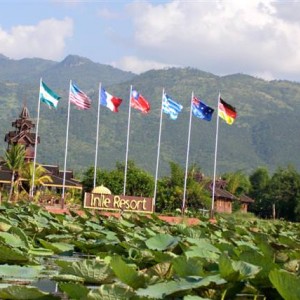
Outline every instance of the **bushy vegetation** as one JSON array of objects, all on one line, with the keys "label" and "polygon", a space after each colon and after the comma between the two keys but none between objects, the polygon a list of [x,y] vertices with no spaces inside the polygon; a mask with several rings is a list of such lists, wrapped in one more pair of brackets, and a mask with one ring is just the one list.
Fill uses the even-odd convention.
[{"label": "bushy vegetation", "polygon": [[[239,198],[243,193],[253,198],[255,202],[249,206],[249,211],[262,218],[271,218],[284,219],[290,221],[300,221],[300,175],[292,165],[285,168],[279,168],[272,174],[265,168],[259,167],[249,175],[239,170],[235,172],[227,172],[220,176],[227,181],[226,190]],[[157,193],[156,212],[173,213],[182,207],[182,203],[184,188],[184,170],[180,165],[170,161],[170,175],[160,178],[157,183],[158,188]],[[193,215],[197,215],[200,209],[211,209],[211,194],[207,188],[213,178],[205,177],[199,180],[202,175],[200,166],[192,165],[188,171],[186,206]],[[144,170],[138,167],[131,161],[128,165],[127,195],[153,197],[154,178]],[[110,189],[113,194],[119,194],[123,192],[124,172],[124,165],[117,162],[116,169],[111,171],[103,170],[97,170],[97,186],[102,184]],[[90,168],[84,173],[82,182],[85,190],[92,191],[94,168]],[[239,211],[240,207],[240,200],[235,200],[233,207],[233,211]]]}]

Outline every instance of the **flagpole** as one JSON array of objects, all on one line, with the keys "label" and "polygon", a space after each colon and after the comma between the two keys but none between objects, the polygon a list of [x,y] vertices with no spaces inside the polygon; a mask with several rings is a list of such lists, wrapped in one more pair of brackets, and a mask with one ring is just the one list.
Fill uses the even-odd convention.
[{"label": "flagpole", "polygon": [[218,96],[217,113],[216,130],[215,148],[214,166],[213,180],[212,195],[212,200],[210,217],[213,218],[214,218],[214,204],[215,192],[216,174],[217,155],[218,141],[219,122],[219,109],[220,95],[220,91]]},{"label": "flagpole", "polygon": [[41,90],[42,78],[40,78],[40,85],[39,92],[38,103],[37,120],[36,128],[35,145],[34,154],[33,169],[32,180],[32,184],[30,190],[30,198],[33,198],[34,191],[35,185],[34,183],[35,179],[35,175],[36,159],[37,153],[38,135],[39,126],[40,108],[40,94]]},{"label": "flagpole", "polygon": [[155,212],[156,199],[157,189],[158,173],[159,161],[160,153],[161,135],[162,124],[163,106],[163,98],[165,93],[164,88],[162,92],[161,107],[160,119],[159,132],[158,142],[157,153],[156,171],[155,174],[155,184],[154,191],[153,204],[154,210]]},{"label": "flagpole", "polygon": [[66,137],[65,151],[64,168],[63,181],[62,198],[61,207],[64,208],[65,192],[66,173],[67,156],[68,148],[68,142],[69,128],[70,110],[70,98],[71,88],[72,80],[70,80],[69,94],[68,101],[68,107],[67,120]]},{"label": "flagpole", "polygon": [[128,157],[129,141],[130,128],[131,116],[131,104],[132,90],[132,86],[131,84],[130,89],[129,105],[128,120],[127,137],[126,150],[125,165],[124,178],[124,182],[123,195],[126,195],[126,191],[127,177]]},{"label": "flagpole", "polygon": [[190,141],[191,130],[192,116],[192,105],[194,96],[194,92],[192,92],[190,110],[189,126],[188,135],[187,151],[186,158],[185,176],[184,181],[184,190],[182,206],[182,215],[184,215],[186,203],[186,199],[187,181],[188,169],[189,159]]},{"label": "flagpole", "polygon": [[101,104],[101,81],[99,84],[99,94],[98,105],[97,122],[96,140],[95,160],[94,169],[94,175],[93,188],[97,187],[96,186],[96,180],[97,168],[98,156],[98,152],[99,134],[99,126],[100,114]]}]

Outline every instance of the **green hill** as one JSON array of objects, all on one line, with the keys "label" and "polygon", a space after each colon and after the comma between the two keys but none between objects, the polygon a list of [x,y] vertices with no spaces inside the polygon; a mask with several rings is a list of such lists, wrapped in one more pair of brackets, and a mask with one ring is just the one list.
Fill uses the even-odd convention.
[{"label": "green hill", "polygon": [[[300,113],[300,83],[285,81],[266,81],[246,75],[238,74],[221,77],[195,69],[187,68],[173,68],[162,70],[153,70],[137,75],[119,70],[110,66],[99,64],[78,56],[68,56],[61,62],[55,62],[38,59],[28,59],[15,61],[0,55],[0,102],[1,148],[5,149],[4,139],[5,133],[12,129],[11,124],[18,116],[25,101],[32,118],[36,118],[40,77],[63,98],[57,110],[49,110],[46,105],[41,105],[39,134],[42,142],[38,147],[38,161],[50,164],[58,164],[62,167],[64,162],[68,92],[70,78],[93,99],[92,109],[88,111],[77,111],[73,106],[71,110],[67,167],[79,172],[94,164],[97,116],[98,89],[100,81],[108,92],[123,99],[119,114],[114,113],[101,106],[99,141],[98,166],[104,168],[114,168],[116,161],[125,161],[130,84],[143,94],[151,104],[151,112],[146,116],[135,110],[131,110],[131,127],[129,145],[129,159],[135,160],[138,165],[155,175],[162,91],[164,89],[175,100],[185,107],[175,122],[163,114],[159,176],[169,173],[168,163],[171,159],[185,166],[189,120],[189,110],[192,91],[207,104],[216,109],[219,91],[224,100],[237,108],[238,116],[235,123],[230,126],[221,120],[219,126],[217,171],[220,173],[237,170],[251,171],[259,166],[267,166],[272,172],[276,167],[292,164],[300,171],[298,155],[300,148],[298,117]],[[189,162],[199,164],[205,174],[212,174],[213,170],[216,132],[216,110],[212,121],[208,122],[193,118],[191,137]]]}]

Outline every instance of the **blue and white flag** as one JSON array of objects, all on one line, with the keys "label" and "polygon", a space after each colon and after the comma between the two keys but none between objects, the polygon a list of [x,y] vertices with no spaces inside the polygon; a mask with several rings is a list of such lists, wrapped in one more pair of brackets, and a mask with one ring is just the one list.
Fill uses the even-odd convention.
[{"label": "blue and white flag", "polygon": [[214,109],[208,106],[203,102],[195,97],[194,97],[192,101],[192,112],[195,117],[208,121],[211,121],[214,110]]},{"label": "blue and white flag", "polygon": [[176,120],[178,116],[178,115],[182,110],[183,106],[177,103],[166,94],[164,94],[163,97],[162,109],[164,113],[169,115],[172,120]]}]

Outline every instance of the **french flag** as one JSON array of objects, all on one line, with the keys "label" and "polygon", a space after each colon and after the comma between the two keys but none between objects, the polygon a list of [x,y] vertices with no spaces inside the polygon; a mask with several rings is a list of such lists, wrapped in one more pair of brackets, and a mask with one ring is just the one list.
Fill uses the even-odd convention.
[{"label": "french flag", "polygon": [[101,88],[99,99],[101,105],[106,107],[110,109],[113,112],[118,112],[118,108],[121,104],[122,103],[122,99],[111,95],[102,88]]}]

